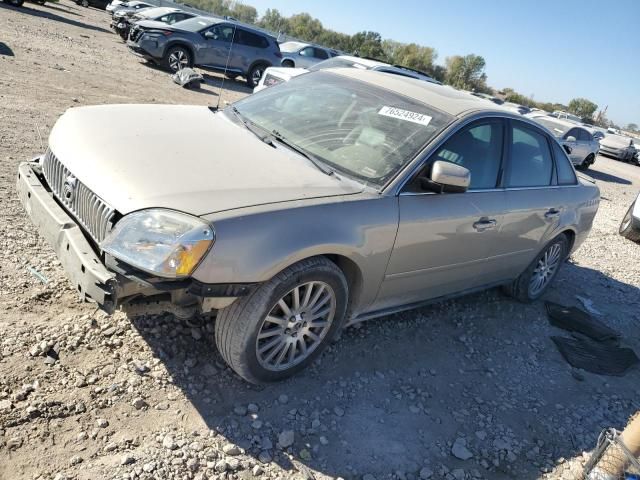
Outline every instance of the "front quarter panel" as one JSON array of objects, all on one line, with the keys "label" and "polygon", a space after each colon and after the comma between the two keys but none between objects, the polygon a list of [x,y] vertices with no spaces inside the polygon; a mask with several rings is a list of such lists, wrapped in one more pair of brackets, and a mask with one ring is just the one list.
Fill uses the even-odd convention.
[{"label": "front quarter panel", "polygon": [[346,257],[358,266],[361,282],[353,296],[356,299],[351,312],[358,313],[374,300],[383,278],[397,232],[398,218],[397,198],[372,193],[349,197],[334,197],[331,202],[290,202],[268,206],[241,209],[213,214],[206,217],[213,225],[216,237],[215,245],[193,274],[194,278],[204,283],[253,283],[266,281],[287,267],[301,260],[318,255],[340,255]]}]

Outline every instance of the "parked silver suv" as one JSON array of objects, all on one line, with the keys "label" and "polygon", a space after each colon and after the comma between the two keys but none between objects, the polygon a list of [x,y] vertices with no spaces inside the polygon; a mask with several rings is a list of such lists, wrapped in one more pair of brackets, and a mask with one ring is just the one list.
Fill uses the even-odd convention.
[{"label": "parked silver suv", "polygon": [[597,185],[578,177],[559,143],[538,124],[463,92],[409,78],[350,68],[313,72],[243,99],[220,113],[203,106],[108,105],[70,109],[54,124],[45,156],[20,165],[16,188],[27,213],[51,245],[78,292],[110,312],[119,305],[153,313],[159,308],[179,312],[217,312],[214,337],[222,356],[239,375],[254,383],[283,379],[307,366],[345,325],[500,284],[519,301],[537,300],[550,285],[567,256],[587,238],[600,201]]},{"label": "parked silver suv", "polygon": [[241,76],[246,78],[248,85],[252,88],[256,86],[266,68],[274,64],[279,64],[282,57],[277,43],[274,37],[262,31],[237,22],[204,17],[196,17],[170,25],[151,21],[138,21],[135,35],[131,35],[127,43],[133,52],[159,64],[171,71],[176,71],[182,68],[196,66],[222,72],[233,78]]}]

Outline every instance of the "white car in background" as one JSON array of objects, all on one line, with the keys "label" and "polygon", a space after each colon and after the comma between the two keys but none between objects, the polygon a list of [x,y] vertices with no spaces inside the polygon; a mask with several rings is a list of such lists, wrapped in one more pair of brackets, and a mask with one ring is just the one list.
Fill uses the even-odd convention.
[{"label": "white car in background", "polygon": [[576,168],[588,169],[596,160],[600,147],[599,138],[602,138],[593,130],[583,125],[579,125],[571,121],[556,118],[548,115],[542,116],[529,116],[532,120],[547,128],[556,138],[566,151],[571,161]]},{"label": "white car in background", "polygon": [[609,133],[600,142],[601,148],[600,153],[614,158],[621,161],[630,161],[636,164],[636,155],[637,151],[632,138],[627,136],[614,134]]},{"label": "white car in background", "polygon": [[105,8],[106,11],[108,12],[112,12],[117,8],[121,6],[121,5],[126,2],[123,0],[112,0]]},{"label": "white car in background", "polygon": [[566,112],[558,110],[556,110],[550,115],[559,119],[568,120],[577,123],[581,124],[583,120],[579,117],[573,114]]},{"label": "white car in background", "polygon": [[339,51],[324,47],[301,42],[291,41],[280,44],[280,50],[283,56],[281,63],[282,67],[288,67],[292,68],[299,67],[308,67],[333,57],[340,55]]},{"label": "white car in background", "polygon": [[355,68],[363,70],[373,70],[423,80],[432,83],[441,84],[439,82],[422,72],[405,67],[393,65],[376,60],[344,55],[341,55],[316,64],[309,68],[296,68],[270,67],[266,69],[259,83],[254,89],[254,93],[258,92],[279,83],[286,82],[295,77],[309,72],[314,71],[332,68]]}]

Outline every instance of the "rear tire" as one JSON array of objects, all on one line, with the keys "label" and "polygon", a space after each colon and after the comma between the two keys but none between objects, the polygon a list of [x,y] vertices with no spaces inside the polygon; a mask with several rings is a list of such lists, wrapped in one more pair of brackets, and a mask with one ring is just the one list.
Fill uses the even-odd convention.
[{"label": "rear tire", "polygon": [[332,262],[324,257],[313,257],[290,266],[256,289],[248,295],[237,300],[231,305],[218,312],[215,325],[215,339],[219,352],[228,365],[240,376],[249,382],[259,384],[279,381],[297,373],[313,362],[341,329],[344,321],[348,296],[348,286],[342,271]]},{"label": "rear tire", "polygon": [[511,284],[502,288],[506,293],[511,296],[524,303],[530,303],[540,298],[552,283],[566,258],[568,253],[569,243],[567,236],[565,234],[561,234],[546,244],[542,250],[525,271]]},{"label": "rear tire", "polygon": [[247,75],[246,79],[247,83],[250,88],[255,88],[258,84],[266,68],[268,68],[268,65],[263,63],[259,63],[253,66],[252,66],[250,70]]},{"label": "rear tire", "polygon": [[184,46],[175,46],[170,48],[166,51],[162,61],[162,66],[166,69],[174,73],[183,68],[192,67],[193,61],[191,54]]},{"label": "rear tire", "polygon": [[89,4],[88,0],[82,0],[81,5],[86,8],[90,7],[89,6]]},{"label": "rear tire", "polygon": [[294,68],[294,62],[291,60],[285,60],[282,62],[282,66],[288,68]]},{"label": "rear tire", "polygon": [[640,243],[640,228],[634,224],[634,219],[632,213],[635,205],[635,201],[629,208],[624,216],[619,228],[619,233],[624,237],[632,241]]},{"label": "rear tire", "polygon": [[6,0],[9,4],[17,7],[21,7],[23,5],[24,1],[25,0]]}]

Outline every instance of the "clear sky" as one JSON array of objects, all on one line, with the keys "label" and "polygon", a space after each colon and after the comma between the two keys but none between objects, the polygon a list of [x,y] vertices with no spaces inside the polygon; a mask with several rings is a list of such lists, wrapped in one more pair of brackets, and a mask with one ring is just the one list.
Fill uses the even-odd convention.
[{"label": "clear sky", "polygon": [[364,30],[376,31],[386,38],[434,47],[439,55],[435,62],[443,64],[446,56],[473,53],[485,57],[489,85],[495,88],[510,87],[528,96],[533,94],[535,100],[566,103],[574,97],[586,97],[602,108],[608,104],[607,117],[619,124],[640,123],[640,0],[438,0],[242,0],[246,4],[255,6],[261,16],[267,8],[276,8],[284,15],[306,12],[319,19],[326,28],[350,34]]}]

